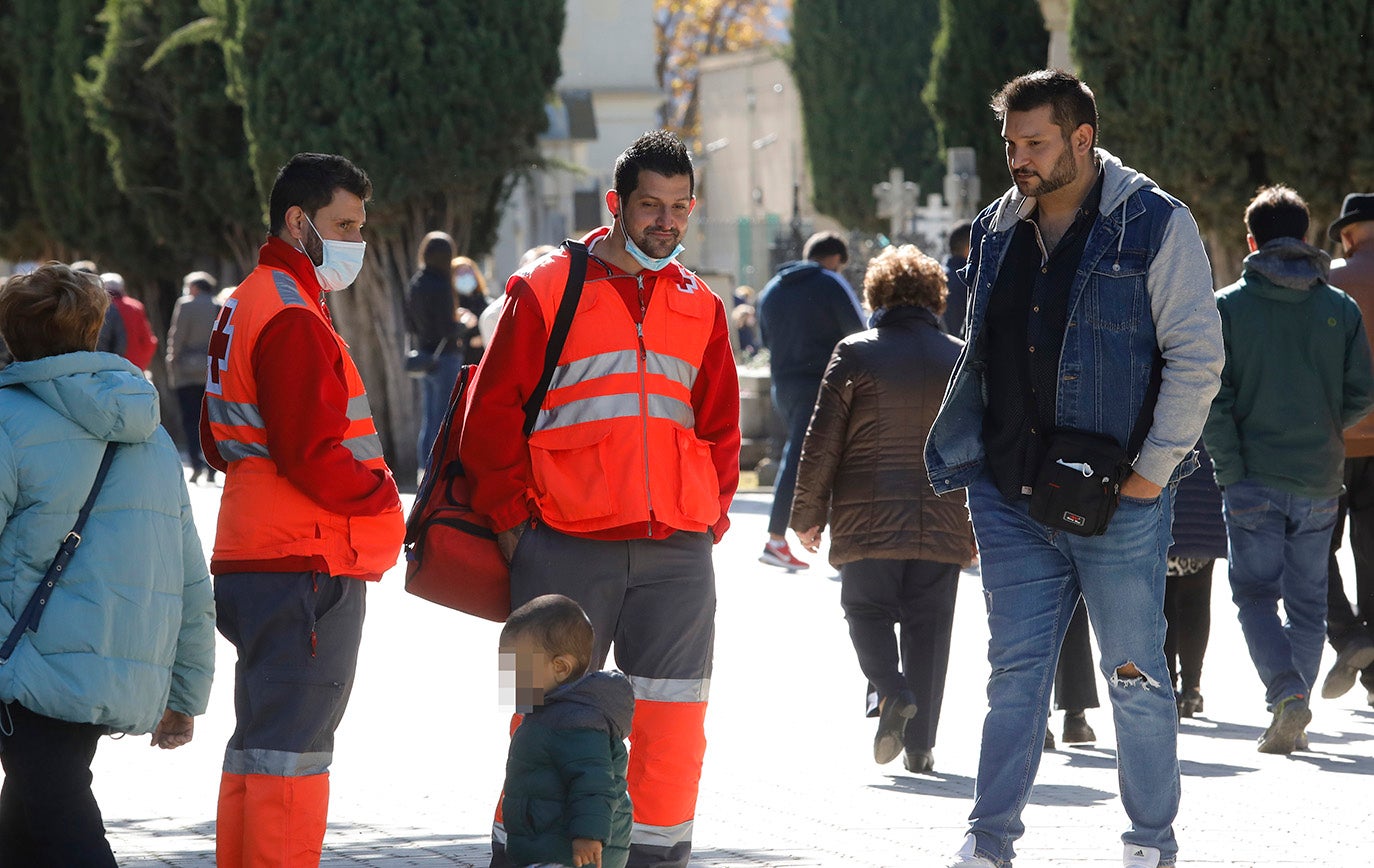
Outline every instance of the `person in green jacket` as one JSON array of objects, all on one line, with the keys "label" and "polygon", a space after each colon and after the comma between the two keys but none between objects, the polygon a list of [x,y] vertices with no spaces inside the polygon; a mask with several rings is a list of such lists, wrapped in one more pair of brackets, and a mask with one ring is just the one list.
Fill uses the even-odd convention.
[{"label": "person in green jacket", "polygon": [[[136,366],[114,354],[94,351],[109,299],[97,278],[54,263],[8,281],[0,292],[0,331],[16,360],[0,373],[0,659],[0,760],[5,772],[0,798],[0,866],[116,866],[91,785],[90,765],[102,734],[152,734],[152,744],[170,750],[192,740],[194,716],[204,713],[211,687],[215,643],[212,589],[176,446],[159,423],[158,393]],[[105,480],[97,493],[72,558],[56,577],[39,623],[21,619],[89,495],[109,443],[116,444]]]},{"label": "person in green jacket", "polygon": [[[1330,256],[1304,242],[1309,223],[1308,206],[1292,188],[1262,187],[1245,212],[1250,250],[1240,280],[1217,294],[1227,361],[1203,432],[1223,498],[1229,549],[1229,578],[1249,653],[1266,688],[1266,705],[1273,718],[1258,743],[1259,752],[1285,754],[1305,748],[1311,690],[1317,676],[1324,641],[1327,592],[1327,553],[1343,481],[1344,459],[1343,430],[1355,424],[1374,407],[1374,374],[1360,308],[1348,295],[1326,283]],[[1288,621],[1281,623],[1276,610],[1281,599]]]},{"label": "person in green jacket", "polygon": [[535,598],[511,613],[500,635],[501,670],[514,673],[515,705],[524,717],[511,739],[502,806],[508,859],[516,866],[589,866],[623,868],[627,864],[632,826],[632,809],[627,789],[627,752],[624,740],[630,731],[634,709],[634,692],[627,678],[618,672],[588,671],[595,641],[593,626],[582,608],[567,596],[552,594]]}]

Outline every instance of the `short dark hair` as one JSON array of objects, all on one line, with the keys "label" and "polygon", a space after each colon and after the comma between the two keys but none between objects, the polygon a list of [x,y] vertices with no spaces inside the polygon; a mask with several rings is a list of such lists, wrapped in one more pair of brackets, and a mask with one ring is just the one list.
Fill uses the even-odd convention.
[{"label": "short dark hair", "polygon": [[39,267],[31,273],[11,277],[0,290],[0,334],[15,360],[25,361],[72,352],[95,350],[110,299],[97,276],[56,262]]},{"label": "short dark hair", "polygon": [[669,178],[686,174],[689,179],[689,192],[694,196],[695,176],[690,153],[678,137],[669,131],[660,129],[644,133],[620,154],[614,166],[614,189],[622,200],[630,196],[637,187],[640,171],[648,170]]},{"label": "short dark hair", "polygon": [[578,678],[589,669],[595,638],[594,630],[585,612],[577,602],[561,594],[548,594],[537,597],[513,611],[507,620],[500,634],[499,641],[502,646],[508,646],[521,637],[528,637],[546,654],[553,656],[568,654],[578,661],[571,678]]},{"label": "short dark hair", "polygon": [[841,256],[842,262],[847,263],[849,258],[849,252],[847,242],[837,233],[824,231],[815,233],[806,240],[802,253],[804,259],[815,261],[837,254]]},{"label": "short dark hair", "polygon": [[1310,215],[1308,205],[1297,192],[1287,185],[1260,186],[1245,212],[1246,229],[1259,247],[1276,238],[1293,238],[1304,241],[1310,224]]},{"label": "short dark hair", "polygon": [[1008,112],[1027,112],[1047,105],[1051,106],[1053,120],[1066,140],[1071,132],[1083,124],[1089,124],[1093,132],[1093,145],[1097,145],[1099,120],[1094,94],[1088,86],[1071,73],[1055,69],[1043,69],[1020,76],[1006,83],[993,96],[990,105],[999,121],[1004,121]]},{"label": "short dark hair", "polygon": [[967,248],[970,244],[972,224],[970,221],[962,221],[954,226],[949,233],[947,242],[950,252],[953,253],[959,249]]},{"label": "short dark hair", "polygon": [[452,237],[443,231],[431,231],[424,236],[421,243],[417,259],[418,267],[441,273],[448,274],[451,269],[451,261],[455,254],[455,247]]},{"label": "short dark hair", "polygon": [[274,181],[269,200],[269,234],[278,234],[284,227],[285,215],[291,206],[299,206],[312,218],[322,208],[330,204],[337,190],[342,189],[366,201],[372,197],[372,185],[367,173],[343,156],[330,154],[302,153],[294,156],[279,171]]}]

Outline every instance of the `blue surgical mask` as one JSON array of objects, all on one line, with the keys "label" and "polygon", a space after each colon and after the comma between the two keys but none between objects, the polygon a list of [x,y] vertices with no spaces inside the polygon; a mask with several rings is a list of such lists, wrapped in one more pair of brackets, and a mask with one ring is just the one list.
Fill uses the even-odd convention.
[{"label": "blue surgical mask", "polygon": [[455,288],[462,293],[470,293],[477,288],[478,284],[476,276],[469,272],[464,272],[455,277]]},{"label": "blue surgical mask", "polygon": [[645,269],[652,271],[661,270],[674,261],[686,248],[679,243],[673,251],[666,257],[655,259],[648,256],[631,238],[622,221],[621,226],[625,236],[625,246],[628,253]]},{"label": "blue surgical mask", "polygon": [[339,291],[352,284],[356,279],[362,267],[366,246],[366,242],[352,242],[324,239],[306,214],[307,221],[322,243],[323,249],[322,263],[315,266],[316,276],[322,288],[327,291]]}]

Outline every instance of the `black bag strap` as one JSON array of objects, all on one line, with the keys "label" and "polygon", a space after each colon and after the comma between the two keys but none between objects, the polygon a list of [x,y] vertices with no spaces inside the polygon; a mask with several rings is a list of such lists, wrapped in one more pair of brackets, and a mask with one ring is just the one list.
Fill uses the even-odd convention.
[{"label": "black bag strap", "polygon": [[37,632],[40,620],[57,582],[83,539],[81,534],[100,490],[111,466],[117,444],[108,441],[91,490],[79,512],[74,526],[61,543],[55,556],[43,578],[0,649],[0,665],[7,663],[24,632],[28,631]]},{"label": "black bag strap", "polygon": [[585,279],[589,255],[587,247],[580,242],[568,239],[562,245],[570,254],[570,266],[564,292],[552,326],[546,348],[543,373],[534,391],[524,405],[526,419],[523,432],[527,438],[533,429],[570,329],[582,292]]}]

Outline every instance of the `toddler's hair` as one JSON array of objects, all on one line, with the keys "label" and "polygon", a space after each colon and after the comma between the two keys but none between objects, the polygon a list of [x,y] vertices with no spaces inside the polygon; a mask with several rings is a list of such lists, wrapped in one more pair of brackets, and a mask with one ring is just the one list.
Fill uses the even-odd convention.
[{"label": "toddler's hair", "polygon": [[548,594],[537,597],[511,613],[500,634],[500,642],[503,647],[522,637],[527,637],[534,641],[544,653],[553,656],[568,654],[578,661],[572,677],[577,678],[584,674],[590,665],[594,642],[594,630],[588,617],[578,603],[562,594]]}]

